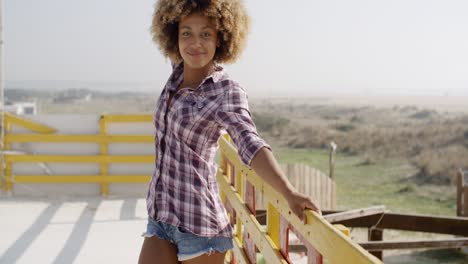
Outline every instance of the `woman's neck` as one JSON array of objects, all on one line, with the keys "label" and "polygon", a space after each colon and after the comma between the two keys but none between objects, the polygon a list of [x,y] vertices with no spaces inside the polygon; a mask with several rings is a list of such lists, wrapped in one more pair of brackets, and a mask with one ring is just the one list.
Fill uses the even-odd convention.
[{"label": "woman's neck", "polygon": [[196,69],[192,68],[191,68],[186,64],[184,62],[183,82],[180,87],[180,88],[189,87],[195,89],[196,89],[203,80],[213,72],[214,68],[214,63],[210,62],[212,63],[207,64],[205,67]]}]

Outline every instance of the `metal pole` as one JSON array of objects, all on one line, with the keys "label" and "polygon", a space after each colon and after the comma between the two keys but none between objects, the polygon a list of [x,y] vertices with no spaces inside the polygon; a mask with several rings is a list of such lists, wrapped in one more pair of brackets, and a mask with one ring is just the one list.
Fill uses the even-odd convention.
[{"label": "metal pole", "polygon": [[[5,111],[4,88],[4,61],[3,50],[4,46],[3,35],[3,7],[3,0],[0,0],[0,92],[1,114],[1,120],[0,127],[1,125],[0,142],[1,155],[0,168],[1,173],[0,182],[0,186],[4,185],[1,184],[5,177],[5,172],[4,170],[5,166],[4,157],[4,153],[3,148],[4,150],[5,126]],[[1,187],[0,190],[1,192]]]}]

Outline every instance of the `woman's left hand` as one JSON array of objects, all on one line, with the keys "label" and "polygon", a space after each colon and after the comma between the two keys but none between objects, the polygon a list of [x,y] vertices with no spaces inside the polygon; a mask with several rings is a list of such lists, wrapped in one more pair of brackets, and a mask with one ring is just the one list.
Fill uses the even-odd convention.
[{"label": "woman's left hand", "polygon": [[310,209],[316,212],[321,215],[321,211],[316,201],[315,202],[312,198],[297,192],[292,192],[288,197],[286,197],[287,201],[292,212],[297,216],[305,223],[305,209]]}]

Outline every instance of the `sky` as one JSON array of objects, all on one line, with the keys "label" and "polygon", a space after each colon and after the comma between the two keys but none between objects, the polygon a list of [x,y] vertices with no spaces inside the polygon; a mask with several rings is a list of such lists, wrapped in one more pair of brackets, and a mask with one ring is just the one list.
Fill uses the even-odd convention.
[{"label": "sky", "polygon": [[[325,93],[375,95],[395,94],[420,95],[468,95],[468,12],[468,0],[394,0],[390,1],[374,0],[331,0],[321,1],[299,0],[284,1],[274,0],[244,0],[252,21],[248,44],[239,61],[234,64],[225,66],[231,76],[242,84],[250,95],[258,97],[271,96],[285,96],[298,97],[319,95]],[[171,70],[169,61],[160,55],[158,48],[152,41],[149,31],[155,0],[3,0],[4,44],[4,68],[6,88],[24,87],[33,88],[53,87],[58,88],[95,88],[109,91],[122,89],[159,91],[163,86]]]}]

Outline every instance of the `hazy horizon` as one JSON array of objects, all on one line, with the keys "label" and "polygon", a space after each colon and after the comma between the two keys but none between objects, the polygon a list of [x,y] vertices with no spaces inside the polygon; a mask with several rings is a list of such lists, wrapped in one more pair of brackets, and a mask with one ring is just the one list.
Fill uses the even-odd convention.
[{"label": "hazy horizon", "polygon": [[[157,83],[146,82],[118,81],[67,81],[63,80],[55,81],[41,80],[39,81],[23,81],[7,82],[4,89],[44,89],[55,90],[78,89],[84,88],[97,91],[110,92],[141,92],[158,93],[164,88]],[[468,97],[468,89],[452,90],[443,91],[413,90],[396,89],[390,90],[380,90],[356,89],[351,89],[340,88],[324,90],[318,89],[302,89],[300,94],[292,94],[285,91],[273,91],[269,93],[258,92],[254,89],[250,89],[250,87],[246,87],[249,96],[258,98],[265,97],[311,97],[334,94],[351,95],[376,96],[385,96],[389,95],[394,96],[457,96]]]},{"label": "hazy horizon", "polygon": [[[442,95],[468,96],[468,19],[468,2],[459,0],[437,1],[415,0],[376,1],[362,0],[353,1],[335,0],[319,2],[297,1],[290,4],[273,0],[246,0],[246,6],[252,19],[252,24],[247,47],[237,64],[226,66],[231,76],[243,84],[250,96],[312,96],[318,93],[334,93],[372,95]],[[6,88],[41,88],[51,86],[62,88],[84,88],[110,91],[115,90],[128,90],[159,91],[168,78],[171,68],[169,62],[161,56],[156,46],[152,43],[149,31],[154,0],[129,1],[121,0],[83,1],[59,0],[16,0],[4,2],[4,58]]]}]

